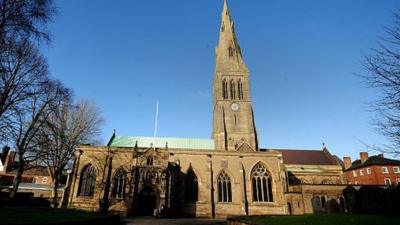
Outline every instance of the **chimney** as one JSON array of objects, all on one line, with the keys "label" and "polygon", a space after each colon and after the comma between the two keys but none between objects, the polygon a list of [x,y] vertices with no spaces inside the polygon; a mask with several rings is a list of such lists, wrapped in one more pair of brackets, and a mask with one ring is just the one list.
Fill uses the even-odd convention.
[{"label": "chimney", "polygon": [[360,152],[360,158],[362,165],[368,158],[368,153],[366,152]]},{"label": "chimney", "polygon": [[384,154],[382,153],[377,155],[379,156],[378,157],[384,158]]},{"label": "chimney", "polygon": [[344,167],[345,170],[351,167],[352,163],[351,161],[351,157],[343,157]]}]

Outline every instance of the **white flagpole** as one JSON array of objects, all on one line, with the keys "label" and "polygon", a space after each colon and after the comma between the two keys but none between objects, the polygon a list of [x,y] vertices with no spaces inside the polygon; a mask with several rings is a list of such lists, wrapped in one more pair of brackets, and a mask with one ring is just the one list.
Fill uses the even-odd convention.
[{"label": "white flagpole", "polygon": [[153,149],[155,149],[156,141],[157,130],[158,120],[159,104],[159,100],[157,100],[156,109],[155,125],[154,129],[153,144]]}]

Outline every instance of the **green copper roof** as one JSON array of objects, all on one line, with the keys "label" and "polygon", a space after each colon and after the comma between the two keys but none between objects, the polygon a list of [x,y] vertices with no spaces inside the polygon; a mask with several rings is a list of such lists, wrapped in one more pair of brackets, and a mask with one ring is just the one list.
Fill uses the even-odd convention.
[{"label": "green copper roof", "polygon": [[[175,138],[157,137],[155,147],[158,148],[165,148],[168,142],[168,148],[177,149],[200,150],[214,150],[214,139],[204,139],[182,138]],[[150,147],[153,142],[153,137],[147,137],[125,136],[115,136],[110,142],[110,146],[115,147],[134,147],[137,141],[138,146],[143,148]]]}]

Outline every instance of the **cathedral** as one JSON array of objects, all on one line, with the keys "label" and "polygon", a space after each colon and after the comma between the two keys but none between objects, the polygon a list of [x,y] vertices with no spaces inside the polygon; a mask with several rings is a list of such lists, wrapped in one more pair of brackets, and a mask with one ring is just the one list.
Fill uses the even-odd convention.
[{"label": "cathedral", "polygon": [[255,122],[250,89],[249,70],[246,66],[236,34],[230,11],[225,0],[222,10],[218,41],[215,52],[215,69],[213,85],[213,126],[211,139],[154,137],[131,136],[120,136],[114,133],[106,146],[80,145],[76,151],[76,159],[74,163],[68,200],[68,207],[97,211],[101,210],[105,207],[110,211],[117,214],[142,216],[159,214],[163,215],[209,217],[225,217],[229,215],[285,215],[311,213],[326,211],[329,202],[334,202],[339,209],[344,205],[342,191],[345,186],[343,178],[342,167],[337,159],[324,147],[319,150],[271,149],[260,147]]}]

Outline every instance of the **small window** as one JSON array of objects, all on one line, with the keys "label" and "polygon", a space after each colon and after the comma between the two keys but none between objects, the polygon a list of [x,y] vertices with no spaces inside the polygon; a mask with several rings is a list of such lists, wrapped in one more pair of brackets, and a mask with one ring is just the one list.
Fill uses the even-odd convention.
[{"label": "small window", "polygon": [[363,170],[364,169],[360,169],[359,172],[360,176],[363,176],[364,175]]},{"label": "small window", "polygon": [[355,170],[353,170],[353,177],[357,177],[357,171]]},{"label": "small window", "polygon": [[390,178],[386,178],[385,177],[384,182],[386,186],[391,186],[391,182]]},{"label": "small window", "polygon": [[393,167],[393,172],[396,173],[400,173],[400,168],[398,167]]},{"label": "small window", "polygon": [[366,168],[367,174],[372,174],[371,168],[367,168],[367,170]]},{"label": "small window", "polygon": [[153,158],[152,157],[148,157],[147,160],[147,164],[148,166],[152,166],[153,164]]},{"label": "small window", "polygon": [[43,177],[42,182],[43,184],[47,184],[48,180],[48,178],[47,177]]},{"label": "small window", "polygon": [[396,178],[396,182],[398,186],[400,183],[400,178]]},{"label": "small window", "polygon": [[387,167],[383,167],[381,168],[382,170],[383,175],[384,174],[388,174],[388,170]]},{"label": "small window", "polygon": [[233,57],[234,55],[234,49],[231,47],[229,47],[229,57]]}]

